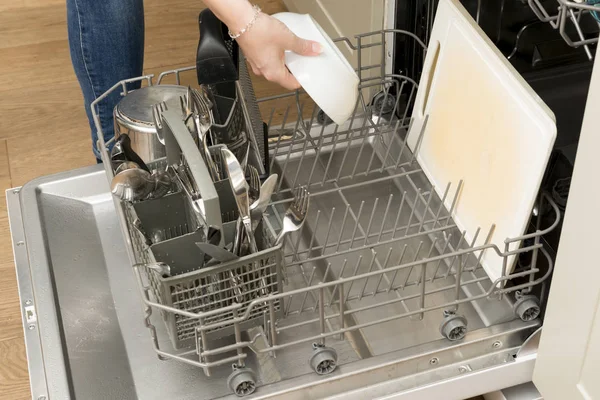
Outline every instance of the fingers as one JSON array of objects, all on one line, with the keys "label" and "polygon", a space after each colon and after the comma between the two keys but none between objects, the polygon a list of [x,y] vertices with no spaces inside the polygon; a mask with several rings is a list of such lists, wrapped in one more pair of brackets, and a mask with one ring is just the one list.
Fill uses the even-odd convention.
[{"label": "fingers", "polygon": [[300,84],[296,79],[283,64],[279,68],[273,71],[267,71],[263,72],[263,76],[268,80],[277,83],[285,88],[289,90],[294,90],[300,88]]},{"label": "fingers", "polygon": [[255,75],[259,76],[261,75],[260,71],[253,62],[249,59],[247,59],[247,61],[250,66],[252,71]]},{"label": "fingers", "polygon": [[281,79],[278,83],[282,86],[290,90],[295,90],[301,87],[301,86],[295,77],[290,73],[288,69],[284,67]]},{"label": "fingers", "polygon": [[249,62],[249,63],[254,74],[258,76],[262,76],[269,81],[277,83],[287,89],[292,90],[298,89],[301,86],[294,76],[293,76],[285,66],[282,61],[280,65],[276,67],[272,70],[262,70],[256,67],[253,63]]},{"label": "fingers", "polygon": [[297,36],[292,33],[290,36],[291,38],[290,43],[286,47],[290,50],[298,54],[306,56],[314,56],[319,55],[322,51],[322,46],[317,42],[303,39]]}]

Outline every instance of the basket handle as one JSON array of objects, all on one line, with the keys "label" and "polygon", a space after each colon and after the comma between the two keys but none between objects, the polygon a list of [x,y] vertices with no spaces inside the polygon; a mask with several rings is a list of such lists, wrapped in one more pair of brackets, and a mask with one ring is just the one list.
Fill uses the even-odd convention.
[{"label": "basket handle", "polygon": [[201,156],[200,152],[193,139],[188,129],[181,119],[181,116],[172,110],[165,110],[162,114],[165,130],[164,128],[165,143],[167,155],[167,162],[169,166],[179,165],[182,154],[185,159],[198,189],[201,200],[201,208],[205,224],[222,230],[222,222],[219,198],[213,182],[205,162]]}]

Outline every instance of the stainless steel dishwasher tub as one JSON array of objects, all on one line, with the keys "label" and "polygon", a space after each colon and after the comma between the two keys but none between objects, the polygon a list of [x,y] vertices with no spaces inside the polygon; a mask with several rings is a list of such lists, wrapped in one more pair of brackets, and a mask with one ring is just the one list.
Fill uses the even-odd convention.
[{"label": "stainless steel dishwasher tub", "polygon": [[[205,377],[201,369],[174,361],[160,361],[152,350],[152,340],[144,324],[143,307],[104,172],[99,165],[34,180],[23,187],[6,191],[21,300],[33,398],[64,399],[68,398],[91,399],[131,398],[150,399],[205,399],[232,396],[225,382],[230,366],[215,367],[211,377]],[[469,318],[469,333],[461,342],[452,342],[441,338],[438,329],[440,317],[428,312],[422,320],[403,319],[359,330],[345,340],[329,340],[327,344],[337,350],[339,367],[332,375],[320,376],[313,373],[307,361],[310,351],[304,346],[297,346],[278,352],[276,358],[250,353],[246,364],[257,372],[259,387],[254,398],[317,398],[339,395],[356,399],[392,395],[414,398],[460,398],[524,382],[530,379],[535,354],[516,357],[524,342],[540,325],[539,320],[524,322],[513,318],[510,301],[500,302],[495,298],[461,305],[461,312]],[[161,347],[168,349],[170,345],[159,314],[155,313],[151,319],[157,329]],[[372,197],[379,190],[388,193],[399,189],[393,180],[386,184],[370,186]],[[332,191],[314,199],[330,208],[340,192]],[[345,323],[360,323],[394,309],[388,308]],[[294,272],[288,271],[289,286],[303,277],[302,271]],[[302,329],[311,329],[306,325],[298,330],[287,330],[283,335],[303,335]],[[443,292],[431,301],[447,302]],[[294,316],[285,320],[285,325],[293,324]],[[350,192],[346,198],[351,204],[355,200]]]}]

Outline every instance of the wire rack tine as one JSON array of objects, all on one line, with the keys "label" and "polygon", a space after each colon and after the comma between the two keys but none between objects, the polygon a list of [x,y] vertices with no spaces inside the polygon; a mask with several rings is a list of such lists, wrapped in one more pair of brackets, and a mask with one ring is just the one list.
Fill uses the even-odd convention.
[{"label": "wire rack tine", "polygon": [[433,197],[435,191],[436,190],[432,187],[429,192],[428,198],[426,203],[424,213],[423,211],[422,216],[420,224],[418,228],[418,232],[420,233],[422,231],[423,227],[426,217],[427,213],[430,209],[431,201]]},{"label": "wire rack tine", "polygon": [[[327,165],[323,173],[323,178],[321,182],[321,186],[324,186],[328,176],[329,169],[331,165],[335,152],[336,147],[338,143],[338,139],[333,141],[333,146],[328,160]],[[333,137],[337,139],[339,126],[337,124],[333,133]]]},{"label": "wire rack tine", "polygon": [[[371,172],[371,168],[375,159],[376,155],[378,154],[375,148],[371,152],[371,154],[365,173],[367,175]],[[381,172],[386,168],[386,164],[389,153],[392,147],[390,144],[387,149],[385,155],[381,161],[380,159],[381,165]],[[373,136],[373,140],[378,137],[381,142],[384,143],[384,134],[388,132],[386,130],[382,130],[379,135]],[[399,120],[392,134],[395,137],[396,135],[399,124]]]},{"label": "wire rack tine", "polygon": [[[289,150],[286,156],[282,167],[281,168],[281,175],[284,176],[288,167],[289,162],[292,152],[290,151]],[[298,127],[301,122],[302,121],[298,120],[294,129],[290,146],[290,148],[293,148],[296,142],[298,134],[297,136],[296,132],[298,131]],[[280,179],[276,191],[279,192],[284,181],[283,179]]]},{"label": "wire rack tine", "polygon": [[[444,279],[447,279],[455,263],[458,256],[456,255],[452,257],[452,261],[448,266],[447,272],[446,273],[444,277]],[[463,242],[465,238],[466,232],[467,231],[462,231],[459,241],[456,247],[456,249],[460,249]]]},{"label": "wire rack tine", "polygon": [[[372,272],[373,268],[374,267],[377,255],[377,252],[373,251],[372,252],[372,257],[370,262],[369,267],[367,272],[369,273]],[[360,301],[364,295],[365,290],[370,277],[366,277],[362,288],[358,297],[359,302]]]},{"label": "wire rack tine", "polygon": [[371,228],[372,225],[379,200],[379,198],[376,198],[374,202],[373,208],[371,213],[367,227],[367,229],[364,235],[363,246],[367,246],[367,239],[368,239]]},{"label": "wire rack tine", "polygon": [[335,251],[333,252],[336,253],[337,253],[341,244],[345,226],[349,210],[350,205],[347,205],[345,211],[340,230],[340,232]]},{"label": "wire rack tine", "polygon": [[[315,275],[316,267],[313,267],[311,273],[310,277],[307,284],[309,287],[312,286],[312,283]],[[304,293],[304,295],[300,308],[300,312],[302,312],[304,311],[304,307],[309,293],[308,291]]]},{"label": "wire rack tine", "polygon": [[411,212],[409,216],[408,222],[405,229],[404,236],[407,236],[413,219],[415,214],[416,208],[417,199],[421,196],[421,188],[418,188],[417,193],[413,207],[411,208]]},{"label": "wire rack tine", "polygon": [[[348,260],[346,259],[344,259],[340,272],[338,276],[338,280],[343,278],[343,276],[345,269],[347,265]],[[335,299],[336,292],[340,286],[339,284],[334,286],[331,297],[333,299]]]},{"label": "wire rack tine", "polygon": [[[452,235],[451,233],[446,236],[446,239],[441,251],[440,254],[445,254],[451,241]],[[438,260],[436,268],[433,275],[432,276],[432,283],[436,279],[438,271],[441,265],[443,259],[439,259],[441,260]]]},{"label": "wire rack tine", "polygon": [[314,161],[308,178],[308,182],[307,185],[310,185],[317,164],[320,158],[321,152],[323,147],[323,143],[324,137],[323,133],[325,129],[325,124],[323,124],[321,130],[319,141],[317,146],[316,147],[316,152]]},{"label": "wire rack tine", "polygon": [[[355,267],[353,271],[352,276],[357,276],[358,270],[362,261],[363,256],[361,255],[360,255],[357,260]],[[355,281],[353,279],[350,283],[348,290],[348,291],[345,297],[347,303],[350,299],[350,295],[353,285]]]},{"label": "wire rack tine", "polygon": [[[366,142],[369,135],[364,133],[365,127],[366,129],[367,118],[363,118],[363,124],[358,134],[363,136],[363,139],[357,156],[354,165],[350,178],[354,178],[359,161],[361,158],[364,148]],[[340,172],[341,174],[342,167],[340,167]],[[345,158],[346,154],[345,154],[344,159],[345,161]],[[368,173],[368,168],[366,172]],[[338,180],[339,178],[339,173],[338,175]]]},{"label": "wire rack tine", "polygon": [[[271,159],[270,168],[271,169],[273,169],[274,163],[279,153],[279,149],[282,142],[281,139],[285,131],[285,127],[287,119],[289,114],[290,107],[289,104],[286,108],[280,129],[280,133],[279,133],[275,148],[273,152],[274,153]],[[295,136],[295,131],[291,134]]]},{"label": "wire rack tine", "polygon": [[385,224],[387,220],[387,216],[393,199],[393,194],[390,194],[384,213],[379,233],[377,237],[376,242],[380,242],[385,226]]},{"label": "wire rack tine", "polygon": [[[390,247],[384,261],[382,268],[384,270],[388,267],[390,259],[393,249],[394,248]],[[379,286],[380,286],[384,276],[384,274],[380,274],[377,283],[373,292],[373,295],[376,295],[379,291]]]},{"label": "wire rack tine", "polygon": [[359,209],[358,214],[355,219],[355,225],[352,234],[350,244],[350,249],[352,249],[356,237],[356,233],[360,224],[360,220],[365,202],[366,201],[361,201],[361,203]]},{"label": "wire rack tine", "polygon": [[[421,240],[415,252],[415,255],[413,261],[412,259],[413,263],[416,262],[419,257],[419,254],[422,248],[424,242],[422,241]],[[414,266],[414,265],[410,267],[409,271],[406,276],[404,284],[400,287],[404,288],[407,286],[410,276],[412,273]]]}]

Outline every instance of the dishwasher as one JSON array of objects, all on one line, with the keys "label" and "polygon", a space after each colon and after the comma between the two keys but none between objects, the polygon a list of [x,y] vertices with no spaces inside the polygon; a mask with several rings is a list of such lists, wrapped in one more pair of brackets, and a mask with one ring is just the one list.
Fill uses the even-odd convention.
[{"label": "dishwasher", "polygon": [[[384,30],[336,40],[357,52],[360,95],[352,117],[339,127],[311,102],[302,102],[297,92],[255,100],[242,54],[233,113],[239,111],[248,132],[261,128],[252,119],[260,109],[265,130],[253,135],[264,140],[264,171],[280,177],[256,237],[264,250],[219,265],[174,275],[161,269],[137,220],[149,221],[173,243],[182,238],[195,242],[191,205],[184,185],[162,198],[132,204],[112,197],[108,183],[114,174],[107,145],[99,134],[104,164],[45,177],[6,191],[33,399],[93,399],[332,398],[463,399],[531,381],[539,350],[544,321],[553,324],[549,343],[565,322],[553,314],[562,301],[594,315],[593,309],[568,298],[566,285],[576,281],[591,305],[599,292],[597,283],[569,275],[556,255],[561,229],[587,246],[578,252],[581,269],[593,277],[593,235],[578,235],[577,227],[598,217],[565,208],[567,190],[555,183],[573,175],[572,169],[557,178],[557,149],[553,152],[523,234],[504,240],[502,247],[490,241],[495,224],[481,226],[468,235],[453,218],[464,182],[458,181],[436,188],[420,163],[419,152],[428,119],[410,143],[410,132],[437,1],[385,2],[402,15]],[[563,34],[568,17],[577,22],[583,13],[595,13],[593,6],[560,0],[559,16],[554,17],[536,0],[525,5],[542,21]],[[301,228],[276,245],[273,239],[283,230],[286,211],[300,186],[310,192],[310,203]],[[181,82],[182,74],[195,74],[195,66],[164,72],[154,81],[151,75],[120,82],[93,104],[117,90],[127,97],[129,84],[139,82],[147,86]],[[164,112],[170,138],[191,167],[198,156],[187,150],[174,113]],[[583,211],[599,194],[575,179],[570,195]],[[484,255],[492,253],[502,264],[501,274],[492,280],[483,265]],[[589,74],[594,40],[571,41],[584,54],[583,67]],[[594,157],[587,157],[595,137],[577,131],[575,142],[587,140],[587,147],[577,153],[591,169]],[[486,5],[466,1],[465,6],[485,29]],[[582,343],[597,346],[597,328],[580,328]],[[152,171],[162,171],[170,161],[168,156],[148,164]],[[378,64],[361,63],[361,54],[380,54]],[[546,356],[545,365],[561,366],[561,356]],[[223,232],[236,222],[222,213]],[[558,377],[544,371],[536,382]],[[574,222],[562,220],[565,209]],[[551,400],[548,383],[540,383]],[[500,43],[501,28],[492,28]],[[213,205],[207,196],[200,207]],[[454,0],[442,2],[463,8]],[[572,331],[580,323],[568,322]],[[573,250],[561,245],[561,253]]]}]

